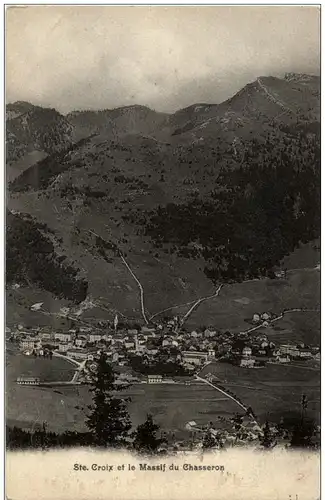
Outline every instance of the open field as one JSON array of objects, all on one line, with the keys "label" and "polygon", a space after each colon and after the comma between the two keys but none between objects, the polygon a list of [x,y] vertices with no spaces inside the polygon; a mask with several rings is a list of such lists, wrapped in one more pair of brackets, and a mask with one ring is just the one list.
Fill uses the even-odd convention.
[{"label": "open field", "polygon": [[[297,307],[306,308],[320,308],[320,274],[319,270],[297,270],[288,272],[288,279],[266,279],[224,286],[217,298],[202,303],[198,309],[194,311],[187,323],[188,327],[194,328],[202,324],[213,325],[221,330],[239,331],[248,329],[250,325],[248,321],[252,319],[254,313],[261,313],[268,311],[280,314],[284,309]],[[308,331],[301,331],[300,339],[308,343]],[[317,331],[318,338],[320,338],[320,327]]]},{"label": "open field", "polygon": [[57,357],[53,357],[52,360],[41,358],[35,358],[32,356],[27,356],[19,352],[15,354],[7,354],[6,378],[8,387],[15,382],[18,376],[34,376],[40,378],[41,382],[60,381],[67,381],[72,379],[75,370],[75,367],[69,362],[62,358]]},{"label": "open field", "polygon": [[306,368],[302,367],[285,365],[268,365],[265,368],[257,369],[242,368],[225,363],[216,362],[205,367],[201,373],[201,377],[211,372],[218,379],[220,384],[234,393],[246,406],[251,406],[258,417],[262,421],[266,419],[277,420],[282,416],[291,412],[298,412],[300,409],[300,403],[302,394],[306,394],[309,402],[308,407],[308,412],[318,421],[320,417],[320,371],[316,369],[308,369],[309,365],[306,363]]},{"label": "open field", "polygon": [[[136,426],[145,420],[148,413],[152,414],[156,422],[160,424],[162,429],[167,432],[173,432],[179,436],[187,433],[184,425],[190,420],[194,420],[199,424],[207,423],[217,415],[231,416],[239,409],[235,403],[219,394],[213,389],[207,386],[199,385],[188,386],[182,385],[150,385],[142,384],[134,386],[123,392],[123,396],[132,398],[128,405],[133,425]],[[86,406],[91,403],[91,394],[86,386],[71,386],[59,387],[58,390],[38,387],[12,387],[8,388],[7,401],[7,421],[9,425],[18,425],[24,428],[31,428],[36,424],[41,424],[46,421],[50,430],[62,432],[66,430],[85,430],[85,416],[87,411]]]},{"label": "open field", "polygon": [[[290,366],[268,366],[264,369],[245,369],[222,363],[214,363],[204,369],[203,374],[213,373],[220,379],[219,383],[237,395],[245,405],[252,407],[261,423],[267,418],[278,421],[283,415],[299,411],[301,395],[306,393],[309,401],[308,412],[318,420],[320,407],[320,380],[319,371]],[[194,384],[190,386],[182,385],[157,385],[137,384],[119,394],[131,399],[128,404],[133,425],[137,425],[145,420],[147,413],[151,413],[164,431],[175,433],[177,437],[186,434],[185,427],[186,422],[193,420],[202,425],[214,420],[218,416],[231,417],[240,409],[235,403],[207,385]],[[45,421],[51,430],[57,431],[85,429],[86,406],[91,403],[91,395],[87,386],[74,386],[54,388],[30,387],[19,387],[15,382],[19,365],[12,363],[7,376],[7,420],[9,425],[18,425],[25,428],[30,428]]]}]

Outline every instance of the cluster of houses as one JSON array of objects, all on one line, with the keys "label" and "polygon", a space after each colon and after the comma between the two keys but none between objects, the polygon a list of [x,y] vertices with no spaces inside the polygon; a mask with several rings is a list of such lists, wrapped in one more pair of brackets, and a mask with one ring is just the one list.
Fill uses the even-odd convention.
[{"label": "cluster of houses", "polygon": [[[147,325],[135,328],[92,327],[88,326],[62,331],[45,328],[26,329],[20,325],[16,329],[11,329],[10,337],[19,343],[21,351],[27,354],[41,354],[49,351],[79,361],[93,361],[98,353],[105,352],[112,363],[121,366],[130,366],[130,356],[140,357],[144,363],[153,366],[158,361],[178,363],[189,373],[193,373],[212,360],[219,359],[233,363],[244,368],[255,368],[263,366],[267,363],[288,363],[292,360],[320,359],[319,347],[308,347],[302,344],[284,344],[276,345],[268,339],[267,335],[259,330],[253,333],[248,331],[243,333],[221,332],[213,328],[203,328],[189,332],[182,329],[179,324],[178,319],[174,318],[165,324]],[[254,314],[252,321],[253,325],[268,326],[274,316],[270,313]],[[163,380],[159,375],[148,377],[148,383],[159,383]]]},{"label": "cluster of houses", "polygon": [[143,326],[138,329],[125,329],[116,331],[112,329],[102,330],[83,327],[66,331],[53,331],[44,328],[28,329],[18,329],[10,334],[19,344],[20,349],[26,354],[43,353],[45,349],[50,349],[57,353],[79,361],[86,360],[91,361],[98,352],[104,351],[111,362],[123,366],[128,365],[128,356],[133,355],[142,357],[148,362],[156,358],[161,350],[165,353],[171,352],[168,361],[179,361],[183,367],[191,371],[204,364],[215,357],[214,343],[213,338],[216,332],[207,329],[203,332],[180,333],[176,334],[171,332],[170,324],[164,329],[153,327]]}]

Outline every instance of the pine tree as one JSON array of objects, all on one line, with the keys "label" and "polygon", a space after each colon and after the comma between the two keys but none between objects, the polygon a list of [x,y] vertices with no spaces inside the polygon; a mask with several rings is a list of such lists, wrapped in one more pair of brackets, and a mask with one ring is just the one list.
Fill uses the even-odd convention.
[{"label": "pine tree", "polygon": [[275,446],[275,442],[270,429],[269,423],[267,420],[266,422],[263,429],[263,434],[260,439],[260,442],[262,446],[266,449],[269,449],[274,447]]},{"label": "pine tree", "polygon": [[295,425],[293,431],[290,443],[291,447],[305,448],[314,447],[313,439],[315,435],[316,427],[315,422],[310,419],[306,419],[306,412],[308,405],[308,401],[306,395],[303,394],[301,401],[301,414],[299,422]]},{"label": "pine tree", "polygon": [[101,447],[120,447],[125,445],[131,425],[130,418],[127,410],[125,401],[112,395],[112,391],[118,389],[115,385],[115,374],[112,368],[108,362],[106,354],[102,353],[97,364],[97,369],[91,384],[91,390],[93,394],[93,404],[88,407],[91,411],[90,415],[88,416],[86,424],[92,435],[94,444]]},{"label": "pine tree", "polygon": [[133,435],[134,439],[133,446],[138,452],[143,453],[151,454],[155,453],[162,444],[166,442],[166,440],[162,438],[157,438],[157,433],[160,429],[159,425],[154,423],[152,415],[148,414],[145,422],[139,425]]}]

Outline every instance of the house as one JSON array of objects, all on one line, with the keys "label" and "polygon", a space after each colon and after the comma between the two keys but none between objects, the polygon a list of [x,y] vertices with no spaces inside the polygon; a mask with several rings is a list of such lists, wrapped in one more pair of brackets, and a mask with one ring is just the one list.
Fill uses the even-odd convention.
[{"label": "house", "polygon": [[97,333],[90,333],[89,336],[89,342],[92,343],[96,343],[101,341],[102,339],[102,335]]},{"label": "house", "polygon": [[114,352],[112,356],[112,361],[113,363],[118,362],[119,358],[119,354],[116,352]]},{"label": "house", "polygon": [[252,322],[255,323],[259,323],[261,319],[259,314],[255,313],[253,316]]},{"label": "house", "polygon": [[63,333],[57,332],[54,334],[54,338],[56,341],[65,342],[71,342],[72,338],[72,334],[70,333]]},{"label": "house", "polygon": [[53,340],[54,336],[52,333],[46,332],[42,332],[41,331],[40,336],[43,342],[49,342]]},{"label": "house", "polygon": [[128,329],[127,331],[128,335],[136,335],[138,334],[138,330],[136,329]]},{"label": "house", "polygon": [[182,367],[183,366],[187,371],[193,371],[195,370],[195,366],[193,364],[189,363],[183,363]]},{"label": "house", "polygon": [[285,355],[289,355],[294,357],[298,357],[299,356],[299,352],[298,348],[294,345],[290,344],[283,344],[281,345],[280,345],[278,350],[277,353]]},{"label": "house", "polygon": [[66,355],[74,359],[79,360],[84,360],[88,358],[88,353],[82,350],[68,350]]},{"label": "house", "polygon": [[210,337],[214,337],[212,336],[216,335],[216,331],[214,330],[212,330],[208,328],[204,331],[204,336],[208,338]]},{"label": "house", "polygon": [[147,383],[150,384],[162,383],[162,379],[163,379],[162,375],[148,375],[147,378]]},{"label": "house", "polygon": [[305,348],[301,348],[303,349],[299,349],[299,354],[300,358],[305,359],[309,359],[313,357],[313,356],[310,350]]},{"label": "house", "polygon": [[22,385],[39,385],[40,383],[40,378],[36,377],[26,377],[22,376],[17,378],[17,384]]},{"label": "house", "polygon": [[208,359],[208,353],[204,351],[203,352],[199,351],[194,351],[191,350],[187,351],[183,351],[182,354],[182,359],[184,364],[189,363],[197,365],[204,364]]},{"label": "house", "polygon": [[174,384],[175,382],[176,381],[171,378],[166,378],[168,377],[164,378],[163,378],[161,383],[166,384]]},{"label": "house", "polygon": [[266,312],[261,315],[261,318],[263,321],[267,321],[271,319],[271,314],[270,314]]},{"label": "house", "polygon": [[246,347],[243,348],[242,352],[242,356],[244,357],[248,357],[252,355],[252,350],[251,348],[246,346]]},{"label": "house", "polygon": [[167,337],[165,337],[162,342],[162,345],[163,347],[172,345],[173,340],[171,338]]},{"label": "house", "polygon": [[246,358],[242,357],[240,361],[240,367],[253,368],[255,364],[255,359],[252,357]]},{"label": "house", "polygon": [[149,334],[154,334],[155,332],[155,328],[153,327],[142,326],[141,329],[141,333],[146,334],[146,335]]},{"label": "house", "polygon": [[19,343],[20,349],[27,349],[32,350],[40,347],[41,344],[39,339],[26,338],[26,339],[21,340],[20,345]]},{"label": "house", "polygon": [[60,342],[58,345],[58,351],[61,352],[66,352],[72,347],[71,343],[65,342]]},{"label": "house", "polygon": [[287,355],[278,355],[277,357],[276,355],[275,361],[281,363],[286,363],[290,362],[290,357]]},{"label": "house", "polygon": [[136,348],[135,347],[135,343],[131,341],[126,341],[124,344],[125,348],[129,350],[132,349]]}]

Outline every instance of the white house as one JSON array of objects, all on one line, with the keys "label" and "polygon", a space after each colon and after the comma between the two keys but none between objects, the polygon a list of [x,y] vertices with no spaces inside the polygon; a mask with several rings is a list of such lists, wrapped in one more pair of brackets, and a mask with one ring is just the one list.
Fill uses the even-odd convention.
[{"label": "white house", "polygon": [[247,358],[242,358],[240,362],[240,366],[243,367],[250,368],[254,367],[255,363],[255,359],[251,357]]},{"label": "white house", "polygon": [[147,378],[147,383],[150,384],[162,383],[163,378],[162,375],[148,375]]},{"label": "white house", "polygon": [[79,360],[84,360],[88,358],[88,353],[82,350],[68,350],[66,355],[74,359]]},{"label": "white house", "polygon": [[61,352],[66,352],[72,347],[71,343],[67,342],[60,342],[58,345],[58,351]]},{"label": "white house", "polygon": [[252,350],[251,348],[246,346],[246,347],[243,348],[242,352],[242,356],[244,357],[248,357],[252,355]]},{"label": "white house", "polygon": [[89,336],[89,342],[92,343],[96,343],[101,341],[102,339],[102,335],[97,333],[90,333]]},{"label": "white house", "polygon": [[70,342],[72,339],[72,334],[70,333],[56,332],[54,335],[54,339],[57,341],[66,342]]},{"label": "white house", "polygon": [[19,344],[21,349],[29,349],[31,350],[39,348],[41,345],[41,343],[39,339],[36,339],[29,338],[21,340],[20,344]]},{"label": "white house", "polygon": [[255,313],[253,316],[253,320],[252,318],[253,323],[259,323],[261,319],[259,314]]},{"label": "white house", "polygon": [[203,352],[199,351],[195,351],[189,350],[191,351],[182,351],[182,359],[185,364],[189,363],[197,365],[204,364],[208,359],[208,352],[203,351]]}]

